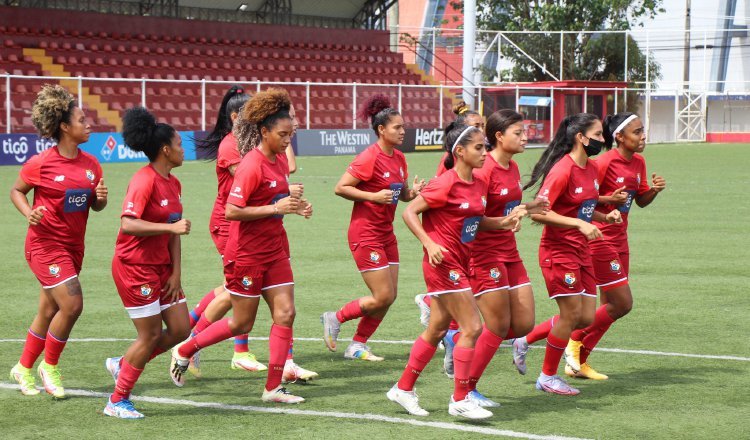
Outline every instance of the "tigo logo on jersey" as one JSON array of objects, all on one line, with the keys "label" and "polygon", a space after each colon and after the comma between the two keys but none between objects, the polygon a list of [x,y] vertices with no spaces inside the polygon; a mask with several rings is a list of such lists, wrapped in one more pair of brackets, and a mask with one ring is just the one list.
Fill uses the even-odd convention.
[{"label": "tigo logo on jersey", "polygon": [[249,290],[249,288],[253,285],[253,281],[251,277],[249,276],[244,276],[241,281],[243,286],[245,290]]},{"label": "tigo logo on jersey", "polygon": [[576,279],[574,274],[572,273],[565,273],[564,277],[564,281],[568,286],[572,286],[576,283]]},{"label": "tigo logo on jersey", "polygon": [[93,182],[95,177],[94,173],[92,170],[87,169],[85,172],[87,179]]},{"label": "tigo logo on jersey", "polygon": [[65,180],[65,176],[63,175],[59,175],[55,177],[54,178],[54,182],[63,182]]},{"label": "tigo logo on jersey", "polygon": [[578,217],[579,219],[590,223],[592,220],[594,211],[598,200],[596,199],[590,199],[582,202],[579,210]]},{"label": "tigo logo on jersey", "polygon": [[461,242],[463,243],[467,243],[471,242],[475,239],[479,224],[483,216],[476,216],[465,219],[462,227]]},{"label": "tigo logo on jersey", "polygon": [[612,272],[619,272],[621,268],[621,266],[618,260],[612,260],[610,263],[610,265]]},{"label": "tigo logo on jersey", "polygon": [[449,273],[449,279],[454,282],[458,282],[460,278],[460,274],[456,271],[454,270],[450,270]]},{"label": "tigo logo on jersey", "polygon": [[494,267],[490,269],[489,273],[490,277],[494,280],[498,280],[501,276],[501,273],[497,267]]},{"label": "tigo logo on jersey", "polygon": [[64,212],[67,213],[87,211],[88,207],[88,204],[91,193],[91,189],[70,189],[65,191],[64,208]]},{"label": "tigo logo on jersey", "polygon": [[57,277],[59,277],[60,269],[60,268],[57,264],[53,264],[49,266],[49,271],[50,275]]},{"label": "tigo logo on jersey", "polygon": [[370,253],[370,260],[374,262],[378,262],[380,260],[380,256],[378,252],[373,251],[373,252]]},{"label": "tigo logo on jersey", "polygon": [[145,297],[146,297],[150,296],[152,292],[152,288],[147,284],[145,284],[140,287],[140,294]]}]

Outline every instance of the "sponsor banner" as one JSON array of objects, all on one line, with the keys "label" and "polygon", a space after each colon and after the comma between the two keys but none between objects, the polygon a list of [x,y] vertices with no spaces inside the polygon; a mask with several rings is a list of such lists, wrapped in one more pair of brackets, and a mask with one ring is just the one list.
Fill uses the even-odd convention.
[{"label": "sponsor banner", "polygon": [[318,156],[351,155],[358,154],[377,141],[377,137],[372,129],[327,129],[325,130],[298,130],[296,135],[297,151],[300,156]]},{"label": "sponsor banner", "polygon": [[443,129],[437,128],[431,129],[418,128],[414,129],[406,129],[404,144],[406,146],[410,146],[410,151],[424,151],[441,150],[443,142]]},{"label": "sponsor banner", "polygon": [[[89,141],[79,147],[94,156],[102,163],[127,162],[144,162],[148,161],[145,154],[131,150],[124,145],[121,133],[91,133]],[[0,165],[20,165],[24,163],[31,157],[53,146],[55,142],[49,139],[42,138],[35,134],[0,134]],[[196,160],[194,141],[194,132],[180,132],[182,139],[182,145],[185,152],[185,160]]]}]

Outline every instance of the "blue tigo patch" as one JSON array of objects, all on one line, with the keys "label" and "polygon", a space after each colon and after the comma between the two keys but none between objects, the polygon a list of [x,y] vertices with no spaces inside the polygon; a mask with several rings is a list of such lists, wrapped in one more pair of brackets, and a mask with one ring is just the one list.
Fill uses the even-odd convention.
[{"label": "blue tigo patch", "polygon": [[[287,193],[280,193],[275,195],[272,199],[271,204],[275,204],[280,200],[290,195]],[[283,218],[283,214],[275,214],[277,215],[272,215],[271,218]]]},{"label": "blue tigo patch", "polygon": [[92,192],[90,189],[69,189],[65,191],[64,210],[65,213],[80,212],[88,210]]},{"label": "blue tigo patch", "polygon": [[478,228],[479,223],[481,220],[482,216],[476,216],[465,219],[462,228],[461,242],[466,243],[472,242],[475,239]]},{"label": "blue tigo patch", "polygon": [[625,203],[617,208],[621,213],[628,213],[630,209],[635,196],[636,192],[635,190],[625,191],[629,195]]},{"label": "blue tigo patch", "polygon": [[514,208],[520,205],[521,201],[522,200],[514,200],[506,203],[503,216],[508,216]]},{"label": "blue tigo patch", "polygon": [[580,207],[578,214],[578,218],[585,221],[590,223],[592,220],[594,211],[597,204],[597,199],[589,199],[584,201],[583,201]]},{"label": "blue tigo patch", "polygon": [[402,184],[404,183],[391,183],[390,186],[390,190],[393,191],[393,197],[392,202],[393,204],[397,204],[402,190],[404,185]]},{"label": "blue tigo patch", "polygon": [[168,217],[167,223],[175,223],[181,220],[181,213],[170,213]]}]

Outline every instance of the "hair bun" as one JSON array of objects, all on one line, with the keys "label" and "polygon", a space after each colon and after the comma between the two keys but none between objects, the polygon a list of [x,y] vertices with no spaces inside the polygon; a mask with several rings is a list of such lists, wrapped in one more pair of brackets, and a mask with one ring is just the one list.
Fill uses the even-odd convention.
[{"label": "hair bun", "polygon": [[126,111],[123,117],[123,139],[125,144],[130,148],[137,151],[144,151],[149,148],[152,141],[153,134],[157,126],[157,122],[154,116],[146,109],[142,107],[135,107]]},{"label": "hair bun", "polygon": [[360,118],[366,121],[370,119],[385,109],[392,108],[390,100],[386,95],[380,94],[375,94],[366,100],[359,114]]}]

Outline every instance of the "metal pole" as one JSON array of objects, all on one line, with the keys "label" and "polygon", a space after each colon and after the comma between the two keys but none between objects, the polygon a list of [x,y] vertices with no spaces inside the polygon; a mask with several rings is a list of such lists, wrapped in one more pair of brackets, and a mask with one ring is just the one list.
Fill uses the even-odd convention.
[{"label": "metal pole", "polygon": [[614,114],[618,113],[618,90],[619,89],[615,88],[614,93],[614,108],[612,112],[612,114]]},{"label": "metal pole", "polygon": [[470,82],[474,75],[474,64],[473,66],[475,47],[476,19],[477,6],[476,8],[476,0],[464,0],[464,9],[463,56],[462,74],[463,96],[463,100],[468,103],[473,102],[475,93]]},{"label": "metal pole", "polygon": [[646,84],[648,85],[650,81],[650,34],[647,30],[646,33]]},{"label": "metal pole", "polygon": [[399,113],[403,113],[402,106],[402,85],[400,82],[398,85],[398,109]]},{"label": "metal pole", "polygon": [[647,138],[647,143],[651,138],[650,129],[649,131],[650,123],[650,118],[651,96],[651,90],[650,83],[646,82],[647,91],[646,89],[645,121],[645,127]]},{"label": "metal pole", "polygon": [[260,92],[261,90],[261,84],[260,80],[256,80],[256,93]]},{"label": "metal pole", "polygon": [[443,103],[444,89],[444,85],[440,84],[439,87],[439,128],[443,129]]},{"label": "metal pole", "polygon": [[78,89],[77,94],[78,92],[78,105],[81,109],[83,108],[83,104],[82,85],[82,77],[78,75],[78,83],[77,85]]},{"label": "metal pole", "polygon": [[629,50],[628,52],[629,46],[629,35],[628,31],[625,31],[624,36],[625,34],[625,49],[624,70],[624,82],[628,82],[628,58]]},{"label": "metal pole", "polygon": [[11,134],[11,89],[10,74],[6,72],[6,133]]},{"label": "metal pole", "polygon": [[584,87],[583,100],[583,113],[587,113],[587,93],[587,89],[588,88]]},{"label": "metal pole", "polygon": [[146,79],[142,79],[141,84],[141,105],[142,107],[146,108]]},{"label": "metal pole", "polygon": [[520,98],[520,92],[519,87],[520,86],[516,85],[515,92],[515,111],[518,112],[519,112],[520,108],[519,102]]},{"label": "metal pole", "polygon": [[355,82],[353,83],[352,104],[352,119],[353,117],[352,128],[356,130],[356,123],[357,123],[356,119],[357,97],[357,83]]},{"label": "metal pole", "polygon": [[204,77],[201,82],[201,128],[204,132],[206,129],[206,82]]},{"label": "metal pole", "polygon": [[564,35],[562,31],[560,31],[560,58],[559,73],[559,77],[560,81],[562,81],[564,76],[563,73],[563,53],[564,41],[563,37]]},{"label": "metal pole", "polygon": [[679,99],[678,90],[674,90],[674,97],[675,101],[674,106],[674,142],[677,142],[679,134],[678,135],[679,119]]},{"label": "metal pole", "polygon": [[306,88],[306,129],[310,130],[310,81],[307,81]]},{"label": "metal pole", "polygon": [[550,86],[550,96],[551,100],[550,105],[550,126],[549,130],[550,134],[550,143],[554,136],[554,109],[555,105],[554,100],[554,88]]},{"label": "metal pole", "polygon": [[430,67],[432,71],[432,75],[434,76],[436,72],[435,71],[435,64],[436,42],[436,30],[433,26],[432,33],[432,50],[431,65]]},{"label": "metal pole", "polygon": [[691,0],[686,0],[685,30],[684,43],[684,55],[683,78],[683,89],[687,89],[689,87],[690,75],[690,51],[691,37],[690,33],[691,25]]},{"label": "metal pole", "polygon": [[497,41],[498,53],[498,57],[496,67],[496,73],[500,82],[502,82],[500,64],[502,56],[502,38],[500,38],[499,33],[496,37]]},{"label": "metal pole", "polygon": [[707,76],[707,30],[704,30],[703,43],[703,76],[704,86],[702,90],[707,91],[709,87]]},{"label": "metal pole", "polygon": [[481,84],[479,85],[478,86],[478,99],[476,111],[480,112],[481,115],[483,109],[482,100],[483,95],[482,94],[482,88]]}]

